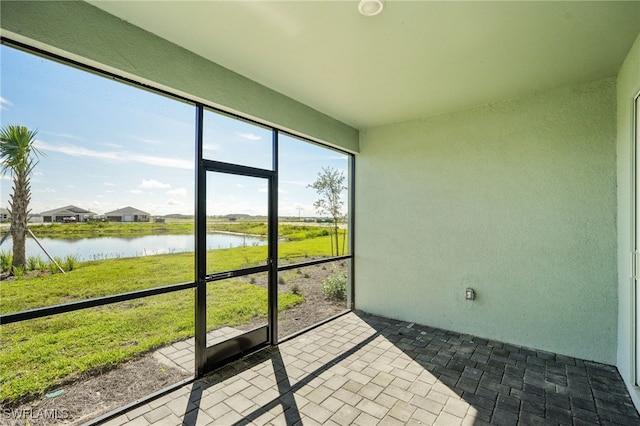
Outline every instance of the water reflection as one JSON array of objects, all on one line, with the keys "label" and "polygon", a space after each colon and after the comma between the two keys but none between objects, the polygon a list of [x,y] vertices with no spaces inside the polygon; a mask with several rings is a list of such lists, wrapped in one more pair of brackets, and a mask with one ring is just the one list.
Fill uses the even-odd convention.
[{"label": "water reflection", "polygon": [[[194,252],[194,235],[151,235],[136,237],[110,237],[71,239],[38,238],[40,242],[51,256],[63,258],[69,255],[77,257],[78,261],[96,260],[112,258],[132,257],[187,252]],[[208,250],[246,246],[265,245],[268,240],[252,236],[217,233],[207,235],[206,241]],[[45,254],[33,239],[27,237],[26,244],[26,257],[35,256],[46,258]],[[7,252],[12,252],[12,242],[9,237],[0,247],[0,251]]]}]

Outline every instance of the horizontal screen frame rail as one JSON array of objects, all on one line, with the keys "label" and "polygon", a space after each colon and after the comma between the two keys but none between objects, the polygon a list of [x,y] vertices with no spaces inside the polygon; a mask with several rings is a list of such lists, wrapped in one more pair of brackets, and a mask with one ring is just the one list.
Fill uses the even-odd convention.
[{"label": "horizontal screen frame rail", "polygon": [[283,271],[317,265],[321,264],[334,262],[342,260],[348,260],[353,258],[353,255],[349,255],[337,256],[333,257],[304,262],[286,265],[280,266],[278,268],[278,272]]},{"label": "horizontal screen frame rail", "polygon": [[268,272],[270,267],[268,264],[254,267],[238,269],[234,270],[219,272],[212,273],[206,275],[205,280],[206,282],[210,282],[222,280],[237,277],[249,275],[256,273]]},{"label": "horizontal screen frame rail", "polygon": [[184,283],[164,286],[101,297],[44,307],[21,311],[4,315],[0,315],[0,323],[2,325],[54,315],[116,303],[146,297],[164,294],[194,288],[198,285],[195,281]]},{"label": "horizontal screen frame rail", "polygon": [[253,167],[229,163],[214,160],[202,159],[202,167],[207,172],[231,174],[257,178],[268,179],[272,178],[276,175],[276,171]]},{"label": "horizontal screen frame rail", "polygon": [[[38,308],[0,315],[0,324],[7,324],[85,309],[126,301],[178,291],[184,290],[197,287],[197,282],[190,282],[134,291],[120,294],[101,297]],[[267,272],[270,265],[264,265],[256,267],[210,274],[206,278],[206,282],[211,282],[256,273]],[[278,267],[278,271],[283,271],[310,266],[337,261],[351,259],[352,255],[340,256],[306,262],[297,263]]]}]

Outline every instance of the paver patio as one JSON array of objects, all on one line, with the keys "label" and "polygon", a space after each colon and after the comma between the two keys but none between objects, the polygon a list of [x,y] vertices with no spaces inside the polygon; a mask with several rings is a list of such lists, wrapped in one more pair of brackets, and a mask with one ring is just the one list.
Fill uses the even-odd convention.
[{"label": "paver patio", "polygon": [[266,349],[229,365],[201,379],[110,420],[107,425],[298,425],[376,425],[416,425],[420,424],[465,425],[605,424],[638,425],[640,418],[615,367],[432,328],[361,313],[350,313],[273,348]]},{"label": "paver patio", "polygon": [[[159,349],[153,353],[153,357],[159,362],[171,367],[180,369],[193,374],[195,363],[195,338],[189,338],[172,344]],[[211,346],[233,337],[243,334],[243,330],[225,326],[207,333],[207,346]]]}]

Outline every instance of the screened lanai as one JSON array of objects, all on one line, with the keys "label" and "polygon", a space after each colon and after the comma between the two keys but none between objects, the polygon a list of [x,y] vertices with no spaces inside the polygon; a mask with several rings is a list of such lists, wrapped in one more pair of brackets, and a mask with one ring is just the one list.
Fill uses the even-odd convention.
[{"label": "screened lanai", "polygon": [[[42,153],[31,180],[33,213],[73,204],[98,214],[128,207],[151,213],[145,237],[182,242],[165,249],[140,246],[138,255],[107,256],[124,246],[123,229],[102,219],[52,233],[42,224],[42,238],[61,239],[85,229],[115,229],[116,247],[75,259],[89,249],[62,252],[73,257],[68,273],[4,274],[1,284],[4,371],[2,398],[4,411],[18,417],[28,412],[79,423],[140,424],[530,424],[545,422],[584,424],[631,424],[637,420],[639,363],[636,283],[638,259],[637,150],[640,79],[640,4],[636,2],[409,2],[388,0],[374,17],[359,12],[359,2],[34,2],[4,1],[0,4],[2,125],[22,125],[38,130],[36,146]],[[335,171],[338,211],[323,210],[315,183]],[[2,209],[11,192],[10,174],[2,180]],[[240,238],[237,243],[214,240],[214,234]],[[55,366],[46,370],[41,360],[55,356]]]}]

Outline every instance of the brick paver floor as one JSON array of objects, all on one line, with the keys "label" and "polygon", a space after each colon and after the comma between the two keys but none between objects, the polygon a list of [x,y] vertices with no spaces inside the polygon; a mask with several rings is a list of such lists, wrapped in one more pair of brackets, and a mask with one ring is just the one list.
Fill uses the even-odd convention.
[{"label": "brick paver floor", "polygon": [[486,424],[509,425],[559,424],[568,425],[614,424],[640,425],[640,418],[615,367],[413,324],[360,313],[351,313],[273,348],[266,349],[229,365],[201,379],[110,420],[109,425],[309,425],[481,425]]},{"label": "brick paver floor", "polygon": [[[194,374],[195,368],[195,342],[194,338],[189,338],[164,347],[154,352],[153,356],[157,361],[174,368],[180,369],[186,372]],[[232,337],[240,335],[245,331],[226,326],[212,331],[207,334],[207,346],[212,346]]]}]

